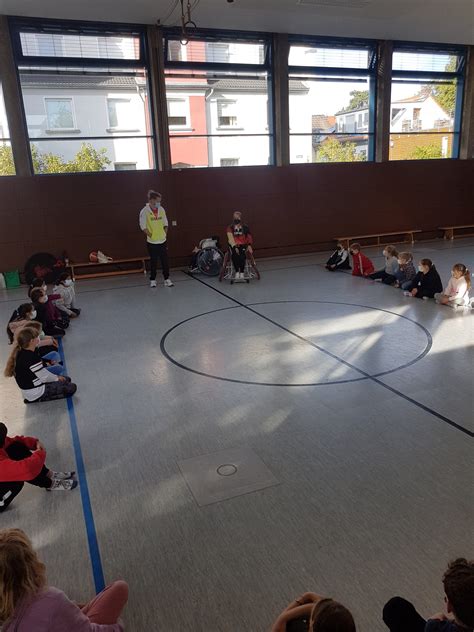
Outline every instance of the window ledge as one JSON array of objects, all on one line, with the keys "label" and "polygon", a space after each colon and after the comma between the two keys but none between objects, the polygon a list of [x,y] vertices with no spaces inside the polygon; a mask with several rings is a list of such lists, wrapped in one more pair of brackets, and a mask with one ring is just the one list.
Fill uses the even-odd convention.
[{"label": "window ledge", "polygon": [[216,129],[220,131],[244,131],[244,129],[243,127],[235,126],[217,126],[217,128]]},{"label": "window ledge", "polygon": [[169,126],[170,133],[171,132],[182,132],[187,133],[196,131],[195,130],[195,128],[188,127],[174,126]]},{"label": "window ledge", "polygon": [[75,134],[80,134],[81,130],[77,128],[65,128],[63,129],[47,129],[46,128],[45,133],[49,135],[56,135]]},{"label": "window ledge", "polygon": [[137,128],[133,129],[119,128],[106,128],[106,132],[111,133],[137,133],[141,131],[141,130]]}]

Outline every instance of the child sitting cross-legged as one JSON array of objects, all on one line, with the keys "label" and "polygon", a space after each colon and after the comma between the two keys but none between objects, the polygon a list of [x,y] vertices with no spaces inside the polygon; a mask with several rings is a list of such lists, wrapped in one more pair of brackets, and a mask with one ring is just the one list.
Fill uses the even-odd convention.
[{"label": "child sitting cross-legged", "polygon": [[367,277],[374,272],[374,266],[371,260],[365,255],[361,251],[361,247],[359,243],[355,243],[350,245],[350,253],[353,258],[353,264],[352,275],[356,276],[360,276]]},{"label": "child sitting cross-legged", "polygon": [[398,257],[398,253],[395,247],[391,245],[387,245],[384,249],[382,254],[385,258],[385,263],[384,268],[369,275],[372,280],[376,280],[380,279],[384,284],[391,285],[396,282],[396,275],[399,270]]},{"label": "child sitting cross-legged", "polygon": [[436,293],[440,293],[442,290],[442,283],[439,275],[433,263],[430,259],[425,258],[420,260],[418,268],[418,272],[411,282],[404,294],[406,296],[420,298],[427,300],[434,297]]},{"label": "child sitting cross-legged", "polygon": [[55,306],[70,318],[76,318],[80,315],[81,310],[75,306],[75,291],[74,282],[70,273],[63,271],[53,289],[53,293],[58,295],[62,298],[55,301]]},{"label": "child sitting cross-legged", "polygon": [[335,251],[328,260],[325,265],[326,269],[330,271],[343,270],[349,270],[351,269],[348,249],[347,251],[342,243],[338,243]]},{"label": "child sitting cross-legged", "polygon": [[407,252],[401,252],[398,256],[399,271],[395,274],[397,281],[396,279],[395,287],[399,287],[403,290],[407,290],[412,281],[416,275],[416,271],[415,267],[413,263],[413,257],[411,253]]},{"label": "child sitting cross-legged", "polygon": [[452,275],[443,293],[436,293],[434,297],[437,303],[450,306],[454,308],[468,306],[470,301],[469,298],[469,291],[471,287],[471,283],[470,272],[464,264],[458,263],[452,267]]},{"label": "child sitting cross-legged", "polygon": [[48,365],[41,357],[37,351],[39,340],[37,330],[25,326],[18,333],[4,371],[5,377],[14,377],[26,403],[40,402],[70,397],[76,392],[77,386],[71,382],[70,378],[64,375],[57,375],[48,370]]}]

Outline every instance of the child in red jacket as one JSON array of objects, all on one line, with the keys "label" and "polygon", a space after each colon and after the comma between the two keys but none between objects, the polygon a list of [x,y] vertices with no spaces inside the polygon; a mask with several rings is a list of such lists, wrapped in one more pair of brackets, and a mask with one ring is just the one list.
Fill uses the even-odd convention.
[{"label": "child in red jacket", "polygon": [[370,259],[361,252],[361,247],[359,243],[355,243],[350,246],[350,253],[353,258],[353,266],[352,275],[358,276],[362,276],[366,277],[374,272],[374,266]]},{"label": "child in red jacket", "polygon": [[55,472],[45,467],[46,452],[44,447],[39,440],[33,437],[17,436],[12,438],[7,436],[7,428],[4,423],[0,423],[0,512],[4,511],[12,501],[21,491],[25,482],[52,491],[62,490],[67,491],[74,489],[77,485],[75,478],[75,472]]}]

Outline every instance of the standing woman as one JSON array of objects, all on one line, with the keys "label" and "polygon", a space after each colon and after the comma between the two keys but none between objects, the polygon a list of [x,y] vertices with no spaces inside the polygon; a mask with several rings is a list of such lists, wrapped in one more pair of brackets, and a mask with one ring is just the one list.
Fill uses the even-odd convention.
[{"label": "standing woman", "polygon": [[147,238],[147,246],[150,259],[150,287],[156,287],[157,262],[160,258],[165,287],[171,287],[174,285],[169,277],[169,266],[166,240],[167,238],[168,222],[165,210],[161,205],[161,201],[162,197],[160,193],[150,190],[148,193],[148,202],[141,211],[139,217],[139,222],[140,228]]}]

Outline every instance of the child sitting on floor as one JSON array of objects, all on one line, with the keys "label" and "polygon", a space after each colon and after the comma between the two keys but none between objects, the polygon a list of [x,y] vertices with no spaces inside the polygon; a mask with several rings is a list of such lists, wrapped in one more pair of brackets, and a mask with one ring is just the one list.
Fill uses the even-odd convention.
[{"label": "child sitting on floor", "polygon": [[70,318],[77,318],[81,311],[80,309],[75,307],[75,291],[74,282],[70,273],[64,271],[60,276],[56,284],[53,289],[53,293],[59,295],[62,299],[54,301],[56,307]]},{"label": "child sitting on floor", "polygon": [[404,294],[405,296],[421,298],[427,300],[430,298],[434,298],[434,294],[442,292],[442,283],[439,275],[434,265],[430,259],[425,258],[420,260],[418,268],[418,272],[411,282]]},{"label": "child sitting on floor", "polygon": [[39,341],[36,330],[25,326],[18,334],[4,372],[5,377],[14,377],[22,393],[25,403],[39,402],[70,397],[76,392],[77,386],[71,382],[70,378],[66,376],[56,375],[48,371],[43,360],[36,350]]},{"label": "child sitting on floor", "polygon": [[372,261],[366,256],[361,252],[361,247],[359,243],[355,243],[350,246],[350,253],[353,258],[353,264],[352,275],[357,276],[362,276],[366,277],[374,272],[374,267]]},{"label": "child sitting on floor", "polygon": [[49,319],[56,322],[58,327],[63,329],[67,329],[69,325],[69,317],[66,313],[59,310],[56,304],[58,302],[62,302],[62,297],[58,294],[47,294],[47,286],[44,280],[38,278],[34,279],[29,289],[28,295],[31,299],[37,289],[41,289],[44,294],[48,296],[47,304],[46,308],[48,313]]},{"label": "child sitting on floor", "polygon": [[350,270],[351,268],[349,258],[349,252],[345,249],[343,244],[338,243],[336,249],[327,262],[325,266],[327,270],[333,271],[338,270]]},{"label": "child sitting on floor", "polygon": [[391,245],[387,245],[384,249],[382,254],[385,258],[385,264],[384,268],[368,276],[373,280],[381,279],[382,283],[390,285],[394,284],[396,281],[396,275],[399,271],[398,258],[398,253],[395,247]]},{"label": "child sitting on floor", "polygon": [[416,275],[416,271],[415,267],[413,263],[413,257],[411,253],[407,252],[399,253],[398,258],[399,269],[396,275],[397,280],[394,287],[399,287],[403,290],[407,290],[408,286],[409,286]]},{"label": "child sitting on floor", "polygon": [[[7,326],[7,335],[9,339],[9,343],[12,344],[15,336],[18,331],[24,327],[30,325],[35,321],[37,314],[33,304],[31,303],[24,303],[19,306],[17,310],[13,313]],[[58,345],[53,337],[47,336],[41,331],[40,334],[40,348],[52,346],[56,350]]]},{"label": "child sitting on floor", "polygon": [[471,287],[471,283],[470,272],[464,264],[458,263],[453,266],[452,271],[452,275],[443,293],[436,293],[434,297],[437,303],[454,307],[460,306],[464,307],[469,305],[469,291]]},{"label": "child sitting on floor", "polygon": [[26,482],[32,485],[51,491],[69,491],[77,487],[74,471],[58,472],[51,470],[45,465],[46,453],[45,448],[37,438],[25,436],[19,436],[9,437],[7,428],[4,423],[0,423],[0,512],[3,512],[20,492]]},{"label": "child sitting on floor", "polygon": [[[64,321],[55,319],[56,314],[53,310],[49,309],[49,298],[42,288],[34,288],[31,293],[31,299],[36,311],[36,318],[42,325],[44,332],[48,335],[57,337],[61,337],[65,335]],[[56,309],[53,304],[54,311]],[[59,297],[59,295],[52,295]]]}]

